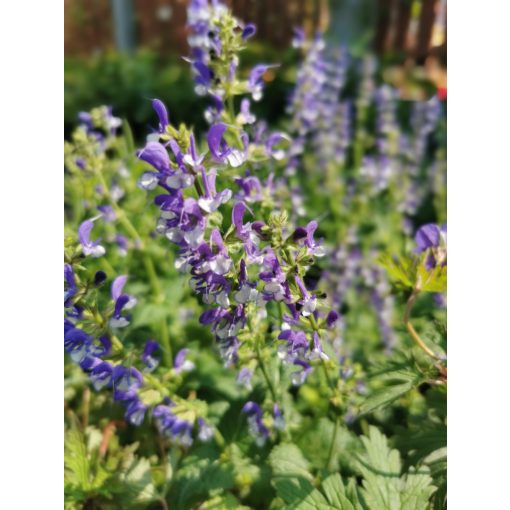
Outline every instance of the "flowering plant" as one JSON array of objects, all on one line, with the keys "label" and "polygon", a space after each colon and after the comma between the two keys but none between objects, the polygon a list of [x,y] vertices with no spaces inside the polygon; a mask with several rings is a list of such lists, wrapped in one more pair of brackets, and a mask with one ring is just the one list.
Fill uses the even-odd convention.
[{"label": "flowering plant", "polygon": [[[330,51],[320,35],[310,41],[298,30],[293,44],[305,54],[289,104],[287,125],[275,130],[256,117],[254,103],[264,99],[266,74],[278,71],[275,64],[260,64],[245,73],[239,56],[257,28],[239,21],[220,1],[191,0],[188,11],[190,62],[196,93],[211,100],[204,114],[209,126],[205,134],[172,122],[172,114],[159,99],[153,99],[154,129],[136,151],[128,126],[104,106],[80,115],[80,125],[65,146],[67,215],[64,270],[64,345],[67,358],[69,446],[66,456],[66,500],[70,508],[92,499],[111,508],[170,503],[177,508],[273,508],[383,508],[387,501],[416,501],[416,508],[426,508],[431,498],[442,505],[442,470],[433,479],[428,454],[419,451],[416,466],[402,474],[398,458],[411,450],[390,451],[386,438],[374,424],[390,424],[395,402],[407,398],[423,401],[446,388],[446,360],[441,342],[432,348],[411,323],[411,310],[420,293],[430,292],[442,299],[446,288],[446,227],[428,223],[416,231],[415,247],[409,238],[424,189],[421,167],[428,164],[429,138],[442,112],[436,99],[414,106],[410,134],[398,128],[396,91],[387,86],[375,87],[373,59],[351,63],[361,73],[360,88],[352,99],[342,92],[350,66],[347,51]],[[371,210],[384,197],[392,206],[378,217],[389,230],[373,227]],[[138,438],[140,451],[128,462],[121,444]],[[374,469],[394,471],[397,483],[389,488]],[[375,138],[368,136],[366,122],[375,107]],[[442,410],[426,427],[443,432]],[[433,194],[439,180],[437,167],[427,184]],[[408,335],[399,332],[395,318],[403,306],[402,323]],[[115,475],[106,476],[108,462],[117,466]],[[81,424],[74,411],[75,400],[81,404]],[[401,239],[406,253],[394,256]],[[434,388],[423,397],[418,395],[426,385]],[[415,352],[407,341],[412,339],[421,350]],[[133,496],[126,500],[120,495],[125,489]],[[364,479],[358,486],[354,474]]]}]

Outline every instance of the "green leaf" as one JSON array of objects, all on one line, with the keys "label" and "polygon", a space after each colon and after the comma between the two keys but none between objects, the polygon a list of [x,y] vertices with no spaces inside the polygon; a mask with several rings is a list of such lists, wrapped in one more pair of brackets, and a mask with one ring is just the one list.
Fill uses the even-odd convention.
[{"label": "green leaf", "polygon": [[198,447],[185,458],[180,468],[175,475],[171,496],[171,500],[177,509],[187,509],[191,507],[196,503],[207,498],[213,490],[225,490],[234,487],[234,476],[232,466],[227,463],[218,460],[219,453],[216,447],[212,444],[205,444]]},{"label": "green leaf", "polygon": [[390,449],[386,438],[376,427],[369,427],[369,437],[362,437],[366,452],[358,460],[358,468],[364,479],[361,491],[362,497],[369,510],[426,510],[429,505],[429,499],[436,489],[432,484],[432,480],[430,476],[428,467],[421,467],[419,471],[411,468],[408,474],[401,477],[401,460],[398,451]]},{"label": "green leaf", "polygon": [[401,362],[394,362],[378,371],[371,374],[370,379],[370,386],[378,385],[379,386],[363,403],[360,408],[360,414],[367,414],[379,408],[386,407],[412,389],[416,387],[422,382],[423,378],[422,374],[416,371],[409,361]]},{"label": "green leaf", "polygon": [[70,429],[65,433],[64,466],[64,480],[66,485],[79,488],[85,491],[90,488],[90,463],[88,457],[87,448],[84,437],[79,428],[77,422],[73,419]]},{"label": "green leaf", "polygon": [[330,505],[339,510],[356,510],[360,507],[352,503],[347,496],[345,488],[341,477],[337,472],[327,478],[322,484],[322,491],[325,495],[327,500]]},{"label": "green leaf", "polygon": [[420,282],[420,291],[439,293],[447,292],[447,266],[442,267],[438,266],[429,271],[422,264],[418,268],[418,278]]},{"label": "green leaf", "polygon": [[414,263],[412,259],[408,257],[402,257],[398,258],[385,254],[380,257],[378,261],[381,266],[385,268],[391,280],[395,283],[403,285],[403,286],[413,288],[415,279],[414,268],[413,269]]},{"label": "green leaf", "polygon": [[249,507],[240,504],[236,497],[230,493],[225,494],[216,496],[202,504],[200,507],[201,510],[250,510]]},{"label": "green leaf", "polygon": [[292,476],[301,477],[307,480],[311,481],[313,478],[309,471],[309,464],[299,448],[296,445],[288,443],[283,443],[273,448],[269,457],[269,462],[275,476],[279,476],[292,477]]}]

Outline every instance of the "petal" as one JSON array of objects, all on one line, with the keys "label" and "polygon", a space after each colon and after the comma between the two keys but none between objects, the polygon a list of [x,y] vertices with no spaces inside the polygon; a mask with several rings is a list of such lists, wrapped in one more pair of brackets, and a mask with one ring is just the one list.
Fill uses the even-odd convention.
[{"label": "petal", "polygon": [[208,132],[207,138],[210,151],[216,158],[221,159],[220,148],[221,142],[224,134],[227,128],[226,124],[222,123],[219,123],[212,125]]},{"label": "petal", "polygon": [[242,229],[243,223],[243,219],[246,208],[245,204],[242,202],[237,202],[234,206],[232,212],[232,222],[235,226],[237,233],[240,234]]},{"label": "petal", "polygon": [[157,99],[153,99],[152,106],[158,116],[159,120],[159,132],[162,133],[164,132],[166,127],[169,123],[169,119],[167,110],[164,104],[161,100]]},{"label": "petal", "polygon": [[164,146],[157,142],[151,141],[146,144],[145,148],[137,153],[138,158],[150,164],[155,168],[160,171],[168,171],[170,166],[170,161],[169,156]]},{"label": "petal", "polygon": [[79,226],[78,233],[80,243],[82,246],[86,246],[90,244],[90,234],[93,227],[93,223],[92,220],[86,220]]},{"label": "petal", "polygon": [[111,288],[111,295],[113,300],[116,301],[118,300],[122,293],[123,288],[127,281],[128,277],[127,275],[121,275],[117,277],[116,277],[113,282]]}]

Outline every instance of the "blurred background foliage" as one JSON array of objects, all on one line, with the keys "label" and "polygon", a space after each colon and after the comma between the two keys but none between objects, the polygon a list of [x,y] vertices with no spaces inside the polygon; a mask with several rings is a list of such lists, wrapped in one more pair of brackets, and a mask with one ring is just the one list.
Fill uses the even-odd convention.
[{"label": "blurred background foliage", "polygon": [[[64,136],[68,137],[75,123],[79,111],[87,111],[100,104],[110,104],[117,115],[128,119],[136,139],[140,140],[152,122],[151,98],[158,97],[167,104],[174,123],[185,121],[199,129],[206,126],[202,114],[206,102],[195,95],[188,67],[181,57],[188,55],[186,24],[186,0],[65,0],[65,70],[64,91],[65,103]],[[399,88],[402,99],[424,99],[438,90],[444,95],[446,80],[446,2],[442,0],[267,0],[232,0],[228,3],[240,19],[257,23],[258,31],[254,41],[243,55],[243,65],[249,67],[261,62],[279,62],[280,68],[265,76],[267,93],[263,102],[255,105],[255,112],[272,124],[277,123],[283,116],[300,56],[291,46],[293,27],[303,27],[309,35],[322,30],[328,43],[347,47],[354,56],[360,57],[367,53],[377,53],[381,64],[379,70],[383,80]]]}]

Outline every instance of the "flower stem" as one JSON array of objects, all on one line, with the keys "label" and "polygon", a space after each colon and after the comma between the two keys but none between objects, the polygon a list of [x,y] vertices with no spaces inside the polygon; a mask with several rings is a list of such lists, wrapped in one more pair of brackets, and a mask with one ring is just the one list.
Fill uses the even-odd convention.
[{"label": "flower stem", "polygon": [[[110,192],[101,170],[97,170],[96,174],[104,192],[106,198],[116,213],[117,217],[126,230],[132,237],[138,246],[143,255],[143,261],[156,303],[161,304],[164,300],[164,295],[161,288],[151,255],[146,249],[143,243],[142,239],[137,230],[131,222],[123,209],[122,210],[111,196]],[[160,333],[160,340],[162,345],[164,362],[167,367],[172,367],[173,363],[173,358],[172,349],[169,336],[167,320],[162,318],[159,325]]]},{"label": "flower stem", "polygon": [[259,344],[257,342],[257,346],[256,349],[258,362],[269,390],[271,394],[274,404],[275,403],[277,402],[276,392],[270,379],[264,362],[261,353]]},{"label": "flower stem", "polygon": [[410,320],[410,315],[416,299],[420,291],[420,290],[417,286],[413,291],[407,302],[404,315],[404,323],[408,331],[415,342],[425,353],[436,360],[442,359],[430,349],[424,342],[418,334],[414,328]]}]

